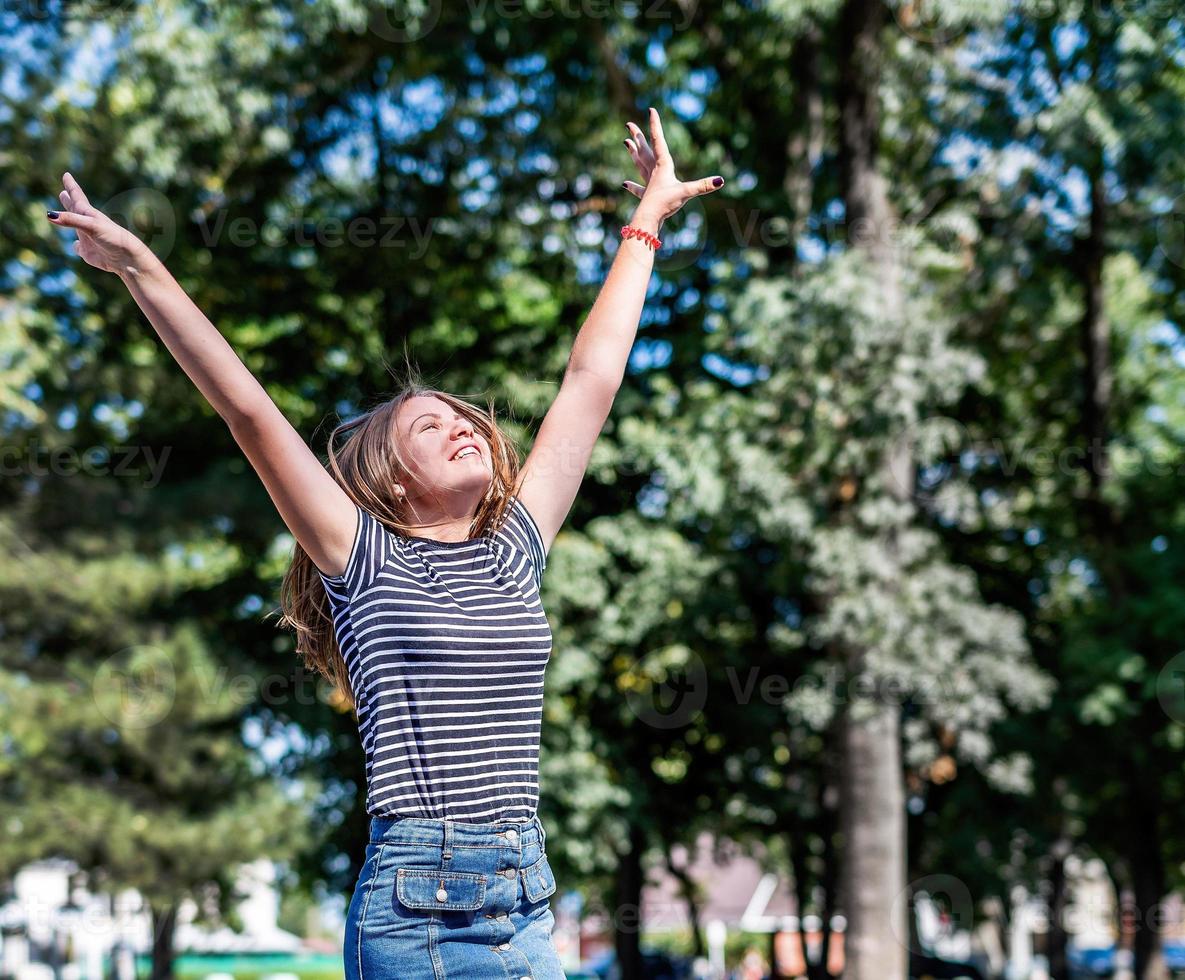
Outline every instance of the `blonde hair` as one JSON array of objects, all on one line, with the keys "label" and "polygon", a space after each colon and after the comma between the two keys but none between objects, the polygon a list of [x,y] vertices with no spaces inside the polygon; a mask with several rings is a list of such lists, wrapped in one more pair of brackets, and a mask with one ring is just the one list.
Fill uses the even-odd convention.
[{"label": "blonde hair", "polygon": [[[412,382],[391,398],[350,421],[338,424],[329,436],[327,469],[355,504],[366,511],[393,533],[409,536],[417,529],[406,523],[406,498],[394,492],[394,484],[407,482],[408,470],[402,463],[401,440],[395,423],[401,406],[411,398],[423,396],[436,397],[454,408],[485,438],[490,448],[493,472],[490,484],[471,521],[469,538],[487,536],[501,525],[518,477],[520,464],[517,449],[496,422],[492,404],[485,410],[455,396]],[[304,665],[326,678],[335,687],[331,703],[340,710],[357,711],[348,672],[336,639],[327,593],[315,565],[298,542],[281,585],[281,614],[279,625],[295,630],[297,653],[303,655]],[[338,448],[339,436],[346,440]]]}]

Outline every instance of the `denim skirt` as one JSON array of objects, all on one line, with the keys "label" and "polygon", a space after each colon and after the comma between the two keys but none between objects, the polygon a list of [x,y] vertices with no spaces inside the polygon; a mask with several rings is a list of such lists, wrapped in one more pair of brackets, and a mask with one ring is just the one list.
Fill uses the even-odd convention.
[{"label": "denim skirt", "polygon": [[527,822],[467,823],[450,820],[407,817],[371,817],[369,843],[345,920],[344,957],[346,980],[564,980],[565,975],[551,937],[555,921],[549,901],[557,886],[545,852],[545,833],[538,816]]}]

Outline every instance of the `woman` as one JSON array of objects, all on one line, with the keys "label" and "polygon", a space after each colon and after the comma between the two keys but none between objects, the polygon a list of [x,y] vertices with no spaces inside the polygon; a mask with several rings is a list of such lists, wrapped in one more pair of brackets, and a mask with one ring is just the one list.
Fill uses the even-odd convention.
[{"label": "woman", "polygon": [[414,386],[333,432],[349,435],[340,451],[330,442],[328,472],[220,335],[145,245],[90,204],[73,176],[64,174],[63,212],[47,212],[51,222],[77,230],[76,250],[89,265],[118,274],[177,361],[228,425],[298,543],[284,582],[285,621],[297,629],[298,648],[355,706],[365,754],[370,839],[347,916],[344,950],[347,977],[362,979],[564,977],[551,937],[554,921],[547,899],[556,889],[536,808],[543,677],[552,638],[538,595],[547,553],[574,500],[595,442],[619,388],[638,323],[662,223],[689,199],[722,186],[722,177],[683,182],[677,179],[656,110],[649,109],[651,144],[632,122],[626,144],[646,184],[622,184],[640,199],[605,282],[575,341],[562,384],[522,468],[493,417],[451,395]]}]

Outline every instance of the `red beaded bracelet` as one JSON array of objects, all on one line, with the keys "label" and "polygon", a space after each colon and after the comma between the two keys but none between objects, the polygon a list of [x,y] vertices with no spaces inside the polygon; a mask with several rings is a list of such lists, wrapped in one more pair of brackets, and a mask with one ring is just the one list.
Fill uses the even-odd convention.
[{"label": "red beaded bracelet", "polygon": [[636,238],[640,239],[646,242],[652,249],[656,250],[661,247],[662,243],[657,237],[641,229],[627,225],[621,227],[621,235],[623,239]]}]

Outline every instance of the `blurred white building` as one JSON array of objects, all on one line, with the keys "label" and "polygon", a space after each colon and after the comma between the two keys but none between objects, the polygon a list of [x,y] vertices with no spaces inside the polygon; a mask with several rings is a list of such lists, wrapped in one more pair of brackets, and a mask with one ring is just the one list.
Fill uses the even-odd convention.
[{"label": "blurred white building", "polygon": [[[64,980],[104,980],[104,958],[115,957],[107,975],[127,980],[134,977],[134,955],[152,952],[152,919],[140,893],[130,889],[114,895],[90,893],[80,882],[85,878],[72,861],[50,860],[27,865],[12,880],[11,898],[0,904],[0,975],[21,980],[52,980],[57,967]],[[303,939],[278,927],[279,899],[275,865],[264,858],[241,866],[235,885],[246,896],[235,908],[245,928],[239,933],[224,926],[212,930],[193,924],[199,908],[188,898],[179,906],[175,936],[176,952],[233,953],[296,952],[302,948]]]}]

